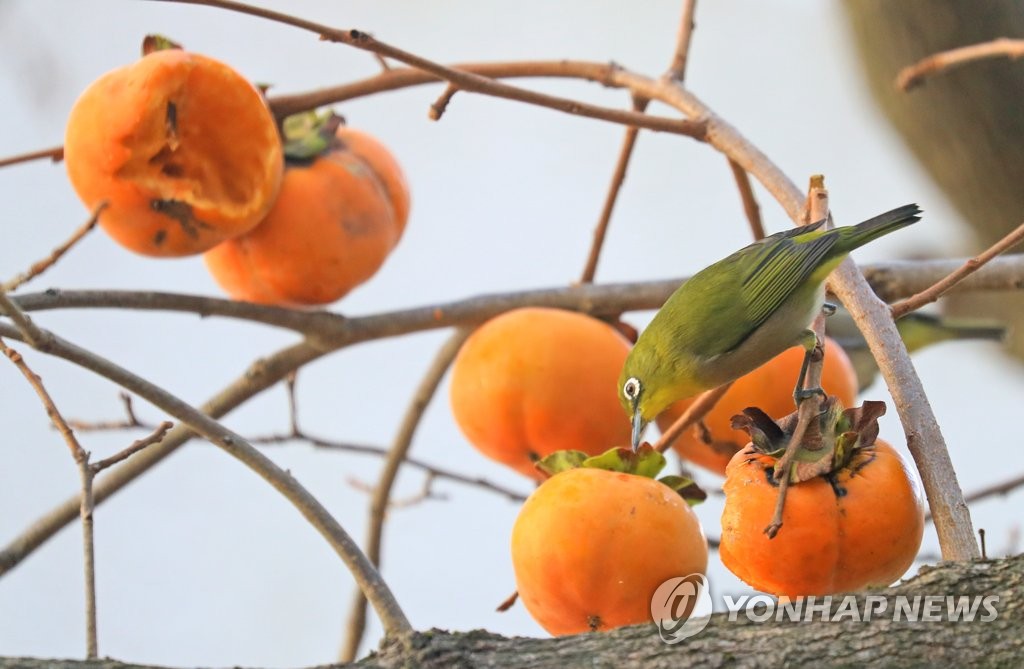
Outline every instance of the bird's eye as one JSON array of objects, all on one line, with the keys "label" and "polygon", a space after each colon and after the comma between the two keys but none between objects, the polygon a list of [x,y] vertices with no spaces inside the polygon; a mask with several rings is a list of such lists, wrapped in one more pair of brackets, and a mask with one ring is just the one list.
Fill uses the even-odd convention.
[{"label": "bird's eye", "polygon": [[631,401],[636,400],[640,392],[641,387],[638,379],[634,377],[630,377],[624,384],[623,389],[623,393],[626,399]]}]

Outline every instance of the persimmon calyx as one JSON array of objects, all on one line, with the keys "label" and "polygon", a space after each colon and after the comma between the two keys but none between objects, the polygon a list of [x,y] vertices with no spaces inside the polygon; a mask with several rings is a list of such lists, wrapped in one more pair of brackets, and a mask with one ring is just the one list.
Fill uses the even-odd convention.
[{"label": "persimmon calyx", "polygon": [[[822,404],[820,413],[808,425],[790,470],[790,483],[797,483],[836,472],[845,467],[857,451],[871,447],[878,436],[878,418],[886,413],[886,404],[881,401],[865,401],[860,407],[844,408],[840,400],[830,395]],[[741,415],[732,416],[732,428],[747,432],[756,451],[777,459],[781,458],[797,425],[799,412],[794,412],[775,421],[757,407],[747,407]]]},{"label": "persimmon calyx", "polygon": [[157,51],[172,49],[182,50],[183,46],[166,36],[158,34],[147,34],[143,40],[141,50],[143,57]]},{"label": "persimmon calyx", "polygon": [[330,109],[323,112],[311,111],[301,112],[288,117],[282,122],[283,148],[286,160],[301,162],[309,162],[326,153],[337,145],[336,131],[344,122],[344,118]]},{"label": "persimmon calyx", "polygon": [[[571,450],[557,451],[537,461],[535,466],[550,477],[561,472],[579,468],[591,468],[624,473],[654,479],[667,463],[666,458],[649,444],[645,442],[635,453],[629,448],[615,447],[599,455],[590,456],[581,451]],[[678,493],[691,507],[707,498],[706,493],[691,479],[675,475],[667,475],[657,480]]]}]

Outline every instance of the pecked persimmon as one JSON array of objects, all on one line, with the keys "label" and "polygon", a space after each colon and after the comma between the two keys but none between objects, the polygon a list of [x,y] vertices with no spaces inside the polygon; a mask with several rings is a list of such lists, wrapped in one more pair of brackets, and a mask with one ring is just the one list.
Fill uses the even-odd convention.
[{"label": "pecked persimmon", "polygon": [[630,442],[630,426],[621,413],[616,392],[617,378],[629,350],[629,343],[612,326],[586,315],[549,308],[521,308],[504,313],[483,324],[464,343],[453,364],[450,388],[450,401],[455,420],[470,443],[487,456],[533,478],[541,478],[533,462],[556,451],[573,449],[593,454]]},{"label": "pecked persimmon", "polygon": [[785,499],[781,528],[771,540],[764,531],[772,519],[779,489],[773,473],[796,414],[782,422],[788,429],[779,429],[765,416],[738,417],[738,423],[753,431],[754,441],[734,456],[728,466],[723,487],[726,499],[722,515],[722,532],[719,552],[724,565],[742,580],[758,590],[781,596],[795,597],[856,591],[868,587],[887,586],[902,576],[911,565],[921,545],[924,523],[922,496],[917,478],[894,448],[877,437],[877,416],[885,410],[882,402],[865,402],[863,408],[838,413],[835,406],[825,408],[822,432],[825,457],[832,459],[823,468],[815,461],[799,455]]},{"label": "pecked persimmon", "polygon": [[547,632],[556,635],[605,630],[652,620],[651,599],[660,584],[671,578],[705,573],[709,548],[699,521],[680,493],[662,482],[641,474],[607,470],[586,465],[561,471],[542,483],[524,503],[512,529],[511,552],[519,597],[531,615]]},{"label": "pecked persimmon", "polygon": [[[682,458],[723,476],[729,461],[747,443],[746,435],[731,428],[731,417],[742,412],[745,407],[756,406],[770,416],[781,417],[791,412],[794,407],[792,391],[804,357],[804,348],[793,346],[755,370],[738,379],[700,423],[680,435],[672,446]],[[844,406],[851,406],[856,400],[858,385],[855,369],[844,351],[835,341],[826,337],[821,385],[826,394],[836,395]],[[673,404],[657,418],[658,427],[664,432],[682,415],[694,398],[689,398]]]},{"label": "pecked persimmon", "polygon": [[296,153],[286,146],[289,159],[278,198],[264,220],[250,232],[227,241],[204,254],[208,270],[223,289],[234,298],[262,303],[297,306],[333,303],[377,273],[401,237],[409,210],[409,191],[397,162],[380,142],[364,133],[335,125],[339,117],[331,115],[311,120],[312,140],[301,137],[295,141]]},{"label": "pecked persimmon", "polygon": [[177,49],[154,50],[134,63],[102,75],[83,92],[71,110],[65,131],[64,160],[71,183],[83,203],[92,210],[106,202],[98,223],[117,243],[139,253],[152,256],[180,256],[200,253],[229,238],[250,230],[267,214],[277,194],[283,171],[281,141],[275,121],[259,90],[228,65],[203,55]]}]

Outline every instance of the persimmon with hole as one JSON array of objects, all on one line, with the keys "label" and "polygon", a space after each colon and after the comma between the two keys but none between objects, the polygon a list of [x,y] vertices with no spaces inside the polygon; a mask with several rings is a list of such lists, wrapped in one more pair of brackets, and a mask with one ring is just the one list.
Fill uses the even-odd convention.
[{"label": "persimmon with hole", "polygon": [[653,478],[599,469],[581,468],[558,473],[540,485],[525,502],[513,527],[511,546],[518,595],[533,618],[548,632],[555,635],[604,630],[651,620],[651,599],[659,585],[670,578],[704,572],[707,564],[707,542],[695,513],[677,492]]},{"label": "persimmon with hole", "polygon": [[382,144],[365,133],[342,127],[319,154],[308,160],[289,161],[277,200],[265,219],[250,232],[223,243],[205,254],[207,268],[221,287],[235,299],[287,306],[321,305],[334,302],[372,277],[381,267],[402,236],[408,215],[410,197],[405,178],[396,160]]},{"label": "persimmon with hole", "polygon": [[627,340],[610,325],[586,315],[549,308],[521,308],[497,316],[479,327],[464,343],[453,364],[450,388],[450,402],[455,420],[468,441],[483,454],[530,477],[541,478],[533,462],[555,451],[576,449],[593,455],[630,442],[630,425],[622,413],[616,393],[617,378],[630,348]]},{"label": "persimmon with hole", "polygon": [[[794,411],[793,391],[804,356],[804,349],[798,346],[788,349],[760,367],[737,380],[702,421],[679,436],[672,445],[677,453],[686,460],[720,475],[725,475],[726,468],[731,459],[748,441],[746,435],[730,427],[731,418],[747,407],[756,406],[770,416],[780,417]],[[826,394],[837,396],[844,406],[850,406],[856,401],[858,385],[855,369],[843,349],[832,339],[826,338],[821,385]],[[656,419],[659,428],[663,433],[680,417],[695,399],[689,398],[674,403]]]},{"label": "persimmon with hole", "polygon": [[[911,565],[921,545],[924,523],[923,499],[917,478],[897,451],[885,441],[861,435],[831,469],[791,484],[787,489],[780,530],[771,540],[764,531],[772,520],[779,489],[773,475],[777,455],[760,452],[752,442],[733,457],[728,466],[723,487],[725,497],[719,553],[724,565],[744,582],[761,591],[787,597],[822,595],[888,586],[902,576]],[[776,443],[781,452],[788,434]]]},{"label": "persimmon with hole", "polygon": [[144,255],[174,257],[200,253],[229,238],[249,231],[267,214],[278,192],[283,170],[282,144],[275,122],[259,90],[228,65],[203,55],[177,49],[152,51],[134,63],[109,72],[92,83],[75,102],[65,127],[64,162],[72,185],[83,203],[92,210],[105,202],[98,224],[119,244]]}]

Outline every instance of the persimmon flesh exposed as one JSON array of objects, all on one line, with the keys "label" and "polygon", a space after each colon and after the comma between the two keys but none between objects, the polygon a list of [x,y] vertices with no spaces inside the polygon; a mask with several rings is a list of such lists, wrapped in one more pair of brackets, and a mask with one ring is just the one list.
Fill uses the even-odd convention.
[{"label": "persimmon flesh exposed", "polygon": [[265,216],[277,194],[283,171],[282,145],[274,120],[260,92],[234,69],[209,57],[177,49],[154,51],[135,62],[101,76],[82,93],[71,110],[65,133],[64,162],[74,189],[90,210],[105,202],[98,224],[120,244],[139,253],[152,256],[182,256],[200,253],[255,226]]}]

